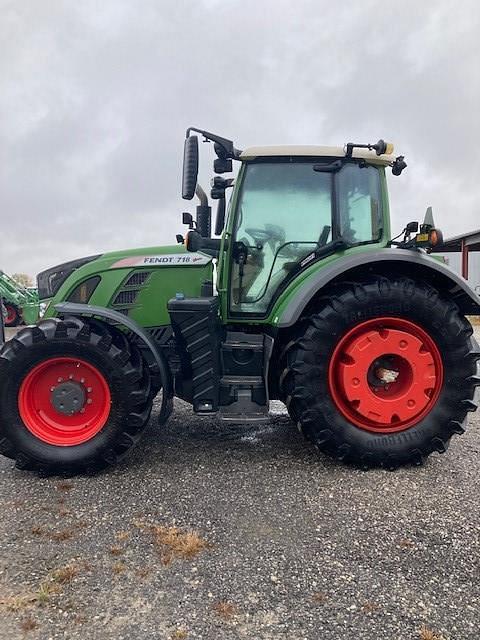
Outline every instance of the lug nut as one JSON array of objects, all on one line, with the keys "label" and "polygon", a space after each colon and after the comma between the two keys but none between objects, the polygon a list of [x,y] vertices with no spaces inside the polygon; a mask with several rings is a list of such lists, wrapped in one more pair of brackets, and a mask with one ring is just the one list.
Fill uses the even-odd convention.
[{"label": "lug nut", "polygon": [[90,398],[88,399],[87,400],[87,404],[91,404],[92,403],[92,399]]}]

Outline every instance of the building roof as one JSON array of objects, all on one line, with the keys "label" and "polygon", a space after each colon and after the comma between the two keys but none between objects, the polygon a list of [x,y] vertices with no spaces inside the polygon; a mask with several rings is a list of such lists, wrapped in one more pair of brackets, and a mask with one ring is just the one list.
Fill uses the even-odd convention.
[{"label": "building roof", "polygon": [[[240,156],[240,160],[244,161],[254,159],[260,157],[323,157],[342,158],[346,156],[345,148],[337,146],[294,145],[281,145],[279,146],[257,146],[248,148],[243,151]],[[364,159],[371,163],[386,166],[395,160],[395,155],[385,155],[377,156],[375,152],[367,149],[355,148],[354,147],[352,157]]]},{"label": "building roof", "polygon": [[438,253],[453,252],[458,252],[462,250],[462,243],[471,251],[480,251],[480,229],[469,232],[446,239],[444,241],[439,247],[433,250]]}]

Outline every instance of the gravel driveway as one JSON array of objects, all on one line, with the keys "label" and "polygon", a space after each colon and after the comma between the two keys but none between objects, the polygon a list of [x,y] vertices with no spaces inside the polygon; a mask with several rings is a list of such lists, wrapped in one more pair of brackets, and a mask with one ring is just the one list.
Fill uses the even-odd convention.
[{"label": "gravel driveway", "polygon": [[46,478],[13,469],[10,461],[0,458],[0,639],[175,639],[335,640],[478,639],[480,632],[480,522],[478,508],[480,413],[471,416],[467,434],[455,438],[446,456],[433,455],[423,468],[362,472],[337,464],[318,454],[303,440],[278,403],[270,424],[261,428],[224,427],[214,420],[192,416],[188,406],[177,401],[175,414],[166,428],[157,427],[155,414],[143,442],[123,464],[96,477]]}]

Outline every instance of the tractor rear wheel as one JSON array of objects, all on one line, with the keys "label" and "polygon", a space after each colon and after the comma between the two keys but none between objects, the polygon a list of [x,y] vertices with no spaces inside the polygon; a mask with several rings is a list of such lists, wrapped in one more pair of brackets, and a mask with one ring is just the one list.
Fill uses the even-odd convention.
[{"label": "tractor rear wheel", "polygon": [[139,351],[118,331],[100,323],[91,323],[75,318],[43,320],[37,325],[23,329],[11,340],[6,343],[0,352],[0,453],[15,459],[18,467],[62,472],[67,471],[93,470],[115,463],[137,442],[150,417],[152,402],[150,390],[150,374]]},{"label": "tractor rear wheel", "polygon": [[367,468],[380,466],[391,469],[408,463],[420,464],[432,451],[445,452],[452,434],[463,434],[467,412],[477,409],[473,400],[476,386],[480,384],[477,369],[480,352],[474,339],[471,324],[460,314],[457,305],[444,299],[431,286],[404,278],[393,280],[380,277],[362,284],[342,285],[323,300],[320,309],[304,320],[297,335],[291,342],[284,357],[285,365],[281,378],[284,397],[290,414],[306,437],[315,443],[320,450],[338,459]]},{"label": "tractor rear wheel", "polygon": [[17,306],[13,304],[8,302],[4,302],[5,312],[6,310],[6,315],[4,318],[4,325],[7,327],[14,327],[21,323],[21,315],[19,310]]}]

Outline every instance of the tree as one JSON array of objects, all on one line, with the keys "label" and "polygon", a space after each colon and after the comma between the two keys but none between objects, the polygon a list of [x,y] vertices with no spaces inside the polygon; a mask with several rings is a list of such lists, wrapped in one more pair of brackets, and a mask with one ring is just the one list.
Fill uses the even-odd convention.
[{"label": "tree", "polygon": [[25,287],[29,287],[33,286],[33,280],[30,275],[23,273],[16,273],[11,276],[17,283],[18,283],[24,286]]}]

